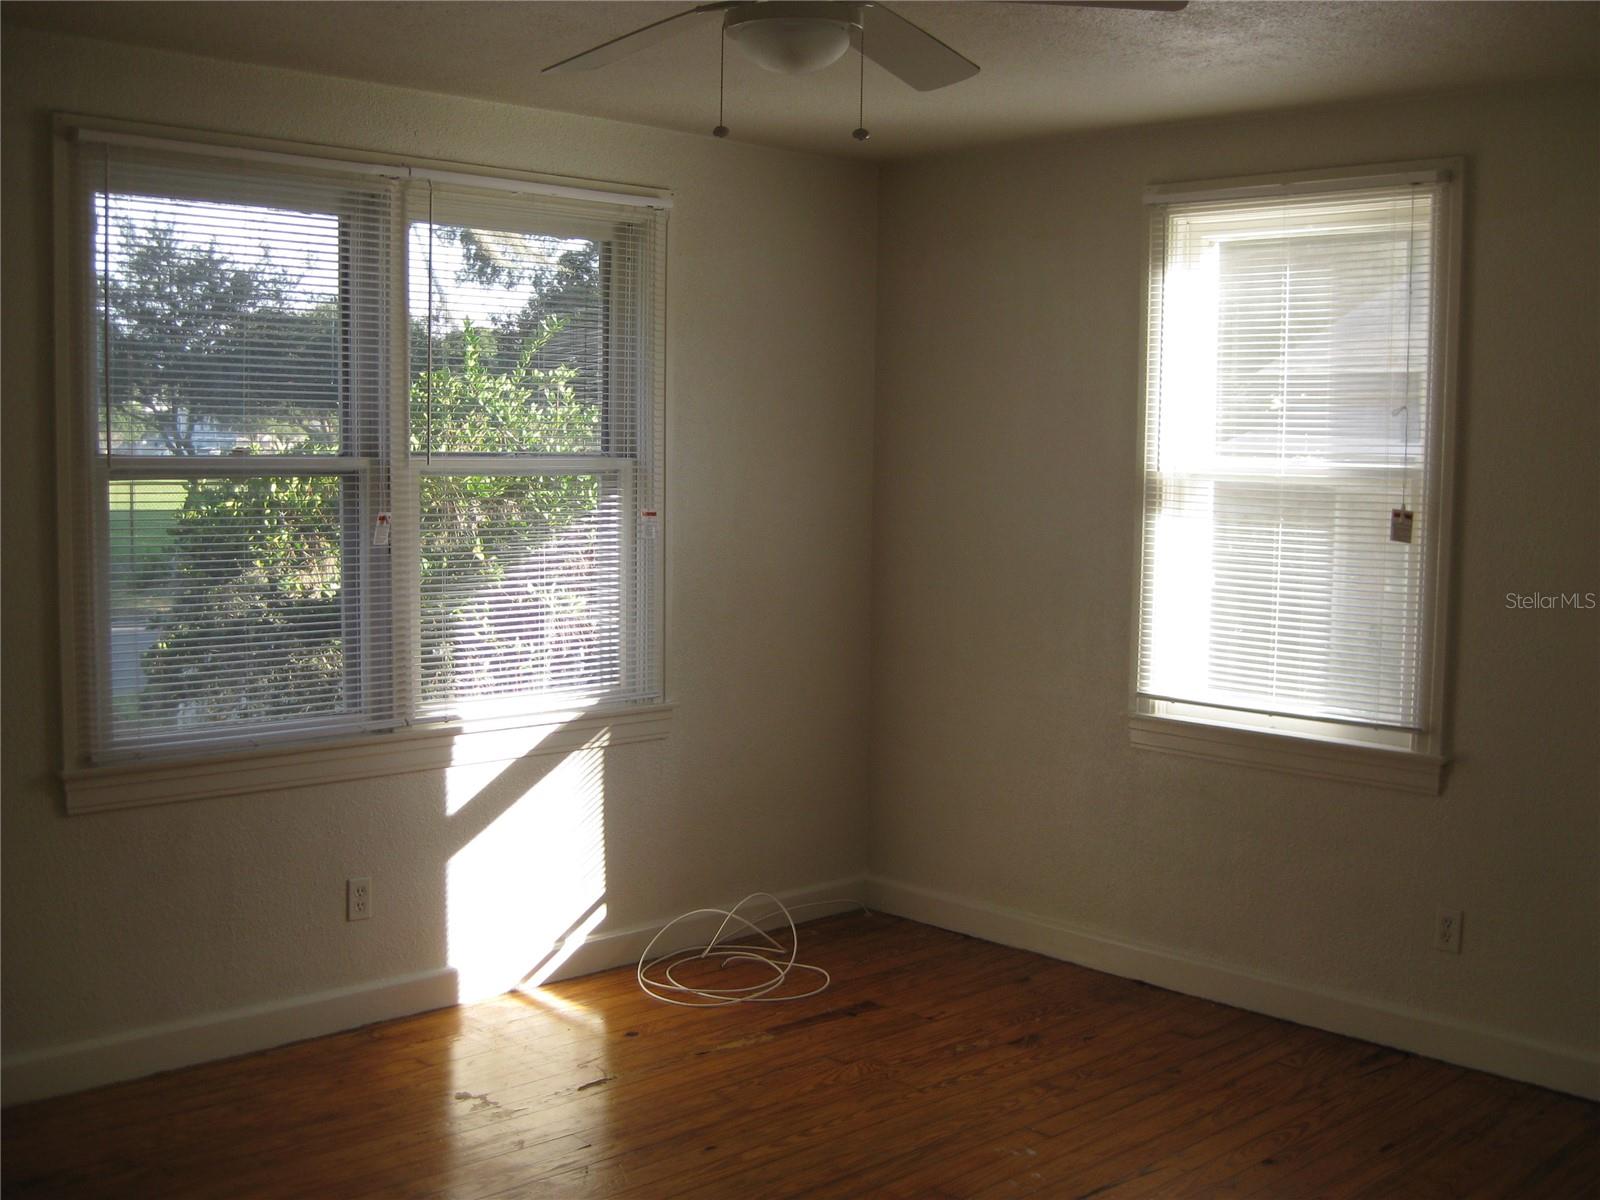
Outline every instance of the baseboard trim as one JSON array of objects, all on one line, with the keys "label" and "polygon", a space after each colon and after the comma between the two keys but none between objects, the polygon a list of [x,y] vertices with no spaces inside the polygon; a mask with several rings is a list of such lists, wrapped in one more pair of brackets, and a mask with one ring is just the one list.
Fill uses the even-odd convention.
[{"label": "baseboard trim", "polygon": [[[6,1056],[0,1063],[0,1102],[8,1105],[61,1095],[218,1059],[227,1058],[457,1004],[461,999],[456,970],[445,968],[271,1002]],[[654,934],[678,913],[668,913],[648,922],[573,938],[553,947],[548,961],[559,964],[541,974],[544,980],[566,979],[635,962]],[[797,920],[812,920],[865,901],[865,881],[858,876],[776,893],[787,906],[808,906],[795,914]],[[712,931],[688,925],[680,946],[661,946],[663,951],[689,944],[695,934],[706,936]],[[717,906],[730,907],[740,898],[732,896]]]},{"label": "baseboard trim", "polygon": [[1168,989],[1592,1099],[1600,1099],[1600,1056],[1337,990],[1308,986],[1229,964],[1195,958],[1167,949],[1125,941],[1026,912],[881,877],[868,877],[865,891],[875,909]]},{"label": "baseboard trim", "polygon": [[7,1056],[0,1065],[0,1094],[7,1105],[60,1095],[204,1062],[231,1057],[455,1004],[457,1000],[456,971],[445,968],[271,1002]]}]

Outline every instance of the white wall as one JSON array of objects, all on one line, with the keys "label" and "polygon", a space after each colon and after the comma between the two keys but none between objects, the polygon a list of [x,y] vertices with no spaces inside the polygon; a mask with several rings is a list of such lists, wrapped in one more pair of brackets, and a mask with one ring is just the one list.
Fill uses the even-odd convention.
[{"label": "white wall", "polygon": [[[532,908],[504,932],[500,967],[532,966],[540,948],[526,928],[576,918],[589,897],[540,891],[550,869],[604,836],[606,928],[626,928],[758,888],[789,889],[861,874],[864,867],[876,188],[874,168],[595,120],[8,29],[4,46],[4,1035],[12,1059],[101,1037],[455,966],[463,931],[448,918],[497,899],[480,865],[515,876],[505,895]],[[53,109],[672,188],[668,360],[668,680],[675,707],[667,740],[617,748],[550,773],[562,760],[540,756],[482,771],[445,772],[66,818],[60,792],[50,303],[49,114]],[[344,878],[371,875],[377,916],[363,925],[343,921]],[[25,1080],[31,1090],[51,1087],[49,1053]]]},{"label": "white wall", "polygon": [[[1505,592],[1600,592],[1600,373],[1597,369],[1600,103],[1591,87],[1458,96],[1135,129],[965,153],[886,168],[882,184],[874,569],[873,870],[906,910],[1060,947],[1138,958],[1153,977],[1176,981],[1206,963],[1300,995],[1303,1012],[1325,999],[1500,1045],[1496,1069],[1538,1075],[1536,1060],[1566,1060],[1565,1086],[1600,1088],[1600,872],[1600,611],[1508,611]],[[1455,765],[1437,799],[1133,751],[1126,728],[1132,588],[1139,525],[1137,379],[1146,229],[1140,193],[1145,184],[1461,154],[1469,159],[1451,715]],[[1463,954],[1451,958],[1429,948],[1437,906],[1465,909]]]}]

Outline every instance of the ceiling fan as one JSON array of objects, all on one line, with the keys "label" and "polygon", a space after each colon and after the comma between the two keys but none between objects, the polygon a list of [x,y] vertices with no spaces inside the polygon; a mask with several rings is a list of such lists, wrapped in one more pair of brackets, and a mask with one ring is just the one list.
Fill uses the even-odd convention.
[{"label": "ceiling fan", "polygon": [[[885,5],[867,0],[815,0],[806,3],[783,0],[716,0],[666,17],[543,68],[547,72],[597,69],[669,38],[699,22],[690,19],[720,12],[723,36],[762,68],[792,75],[820,70],[838,61],[853,44],[861,53],[918,91],[932,91],[971,77],[980,71],[978,65]],[[1044,6],[1105,8],[1173,12],[1187,8],[1187,0],[1030,0]],[[865,128],[854,131],[858,140],[867,140]],[[718,123],[717,136],[726,136],[726,127]]]}]

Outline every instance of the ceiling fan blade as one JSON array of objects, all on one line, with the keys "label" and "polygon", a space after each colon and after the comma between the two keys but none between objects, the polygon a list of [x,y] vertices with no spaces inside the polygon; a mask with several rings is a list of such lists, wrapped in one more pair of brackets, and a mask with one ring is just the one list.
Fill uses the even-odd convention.
[{"label": "ceiling fan blade", "polygon": [[688,22],[680,23],[683,18],[724,10],[735,6],[736,0],[725,0],[725,2],[707,3],[662,19],[543,68],[542,73],[562,71],[589,70],[601,67],[683,32],[690,26]]},{"label": "ceiling fan blade", "polygon": [[1164,12],[1176,12],[1185,9],[1188,5],[1189,0],[1015,0],[1015,2],[1028,3],[1044,6],[1077,7],[1093,7]]},{"label": "ceiling fan blade", "polygon": [[979,67],[935,37],[881,4],[874,3],[861,7],[861,45],[864,55],[918,91],[929,91],[962,81],[978,73]]}]

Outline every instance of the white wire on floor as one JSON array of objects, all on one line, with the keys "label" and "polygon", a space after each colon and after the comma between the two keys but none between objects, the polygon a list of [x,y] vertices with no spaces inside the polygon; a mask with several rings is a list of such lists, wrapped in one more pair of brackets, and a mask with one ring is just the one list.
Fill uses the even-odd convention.
[{"label": "white wire on floor", "polygon": [[[646,994],[667,1003],[685,1007],[710,1007],[752,1002],[776,1002],[804,999],[826,990],[832,978],[823,967],[797,961],[798,937],[791,909],[771,893],[757,892],[744,897],[732,909],[702,908],[681,914],[656,933],[641,955],[636,972],[639,985]],[[689,962],[713,962],[724,968],[735,963],[756,964],[770,972],[770,977],[746,986],[717,987],[687,984],[674,973]],[[694,919],[719,916],[723,919],[708,942],[651,957],[653,949],[674,927]],[[761,913],[758,920],[781,913],[790,933],[787,947],[742,913],[754,901],[769,901],[775,908]],[[777,994],[794,975],[812,984],[803,990]],[[793,906],[797,908],[860,903],[852,900],[822,900]],[[762,941],[758,943],[723,941],[724,935],[745,937],[749,931]]]}]

